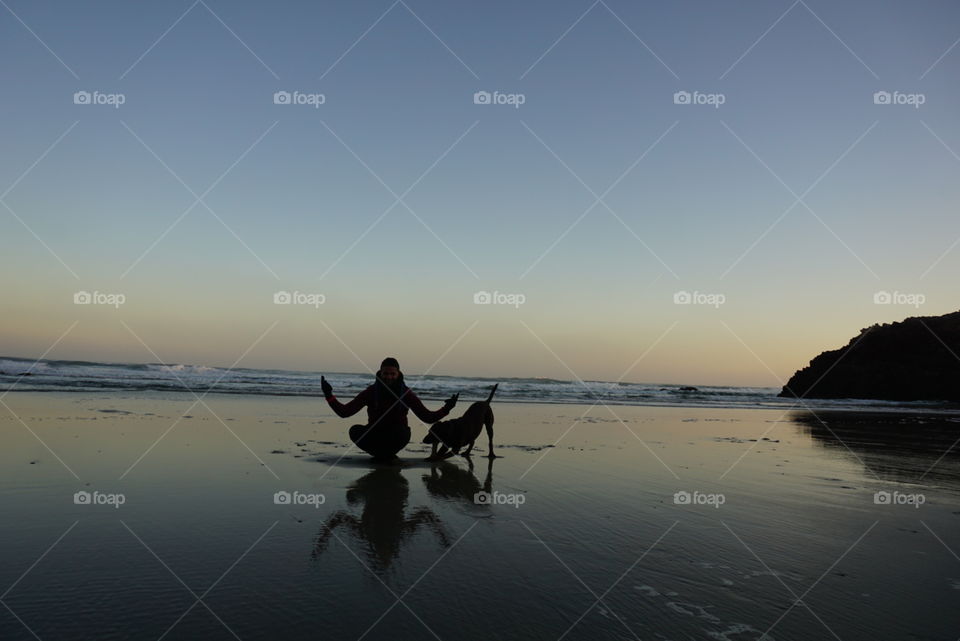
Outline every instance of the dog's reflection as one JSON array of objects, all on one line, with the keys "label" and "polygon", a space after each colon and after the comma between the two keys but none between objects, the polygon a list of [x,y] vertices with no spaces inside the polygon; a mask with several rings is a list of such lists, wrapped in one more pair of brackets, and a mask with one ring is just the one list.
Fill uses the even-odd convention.
[{"label": "dog's reflection", "polygon": [[406,510],[410,486],[398,468],[377,468],[358,479],[346,490],[347,503],[352,506],[363,505],[359,518],[346,510],[339,510],[330,516],[318,534],[312,555],[314,559],[319,558],[328,546],[336,528],[346,531],[365,544],[364,551],[368,561],[377,571],[385,571],[399,554],[403,541],[414,534],[422,527],[434,534],[443,547],[450,547],[451,540],[440,518],[428,507],[418,507],[408,514]]},{"label": "dog's reflection", "polygon": [[423,474],[422,479],[429,494],[435,498],[469,504],[471,506],[487,505],[481,494],[489,495],[492,491],[492,475],[494,459],[488,459],[486,476],[482,484],[475,475],[473,461],[467,457],[468,468],[466,469],[447,461],[439,461],[432,465],[429,474]]}]

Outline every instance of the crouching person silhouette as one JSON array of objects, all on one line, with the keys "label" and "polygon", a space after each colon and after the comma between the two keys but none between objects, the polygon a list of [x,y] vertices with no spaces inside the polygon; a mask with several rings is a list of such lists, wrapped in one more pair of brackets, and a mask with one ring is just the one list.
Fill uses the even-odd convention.
[{"label": "crouching person silhouette", "polygon": [[350,438],[353,443],[376,459],[389,460],[396,458],[397,453],[409,443],[411,434],[407,419],[408,410],[412,410],[418,418],[429,425],[445,418],[456,404],[459,394],[452,395],[439,410],[429,411],[412,390],[405,385],[398,361],[389,356],[383,360],[374,382],[346,404],[340,402],[334,395],[331,385],[321,376],[321,389],[330,407],[342,419],[356,414],[362,407],[367,407],[368,425],[352,425],[349,431]]}]

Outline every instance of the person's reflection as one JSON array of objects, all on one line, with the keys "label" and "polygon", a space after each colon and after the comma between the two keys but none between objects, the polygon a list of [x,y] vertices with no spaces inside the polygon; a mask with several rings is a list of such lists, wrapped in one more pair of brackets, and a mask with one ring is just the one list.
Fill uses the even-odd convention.
[{"label": "person's reflection", "polygon": [[479,505],[490,505],[479,495],[483,493],[489,495],[492,491],[492,472],[494,459],[488,459],[487,471],[483,485],[474,474],[473,461],[467,456],[468,468],[464,469],[446,460],[438,462],[431,466],[430,474],[422,474],[422,479],[429,494],[433,497],[450,501],[462,502],[472,506]]},{"label": "person's reflection", "polygon": [[403,539],[413,535],[422,526],[435,535],[443,547],[450,547],[450,539],[440,518],[428,507],[418,507],[408,515],[406,511],[409,487],[399,468],[384,468],[375,469],[356,480],[346,491],[347,502],[352,506],[363,505],[360,517],[341,509],[330,516],[318,535],[312,555],[314,559],[319,558],[328,546],[335,528],[345,529],[365,544],[365,554],[369,562],[379,571],[384,571],[398,555]]}]

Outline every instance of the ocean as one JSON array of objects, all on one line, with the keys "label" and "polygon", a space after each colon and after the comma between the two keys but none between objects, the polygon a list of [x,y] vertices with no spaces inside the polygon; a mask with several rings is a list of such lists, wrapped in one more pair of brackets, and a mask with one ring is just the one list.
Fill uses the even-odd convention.
[{"label": "ocean", "polygon": [[[459,391],[463,400],[484,398],[490,385],[498,382],[497,403],[518,402],[649,406],[788,409],[797,406],[813,409],[841,409],[883,411],[956,411],[960,405],[923,401],[899,402],[853,399],[794,399],[777,397],[780,387],[711,386],[707,385],[566,380],[543,378],[496,378],[424,375],[405,375],[405,381],[423,400],[442,400]],[[135,363],[113,363],[61,360],[35,360],[0,356],[0,391],[65,392],[117,391],[124,392],[165,392],[191,394],[209,393],[273,396],[320,396],[320,372],[268,369],[234,368],[230,369],[189,364]],[[322,372],[333,386],[335,394],[342,400],[352,397],[373,382],[373,374]]]}]

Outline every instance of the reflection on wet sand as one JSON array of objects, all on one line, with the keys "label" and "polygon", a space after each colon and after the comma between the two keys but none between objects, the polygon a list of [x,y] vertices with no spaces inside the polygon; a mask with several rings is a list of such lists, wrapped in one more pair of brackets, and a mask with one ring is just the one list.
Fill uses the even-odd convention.
[{"label": "reflection on wet sand", "polygon": [[339,510],[330,516],[318,534],[312,556],[316,559],[320,557],[329,545],[330,538],[336,535],[334,530],[339,527],[364,543],[364,553],[369,563],[378,571],[386,571],[393,560],[397,558],[404,539],[412,536],[422,527],[434,534],[443,547],[450,547],[451,540],[441,519],[430,509],[424,506],[418,507],[408,514],[407,509],[409,486],[399,468],[385,467],[375,469],[356,480],[346,491],[347,502],[352,506],[362,505],[361,513],[359,517],[345,510]]},{"label": "reflection on wet sand", "polygon": [[[334,532],[338,527],[363,543],[366,559],[374,569],[381,572],[386,571],[398,556],[404,540],[414,535],[422,527],[434,534],[444,548],[450,547],[452,538],[441,518],[429,507],[421,506],[408,513],[409,484],[401,472],[401,467],[386,466],[377,468],[363,475],[348,487],[346,494],[348,504],[352,506],[362,505],[359,517],[347,510],[338,510],[327,519],[316,538],[312,556],[316,560],[326,551],[332,538],[341,538]],[[470,458],[465,458],[469,467],[465,469],[446,460],[432,463],[429,474],[423,474],[422,479],[430,496],[436,499],[464,504],[474,509],[484,510],[486,505],[477,502],[477,495],[482,492],[489,494],[492,490],[493,459],[488,459],[486,474],[483,484],[474,474],[474,464]]]},{"label": "reflection on wet sand", "polygon": [[819,410],[815,413],[808,411],[795,411],[788,418],[817,444],[855,459],[881,479],[898,482],[918,482],[935,483],[960,488],[960,471],[956,464],[960,455],[957,445],[960,438],[960,417],[932,414],[880,412],[869,413]]},{"label": "reflection on wet sand", "polygon": [[443,500],[461,502],[471,507],[475,507],[482,504],[476,497],[482,492],[488,494],[492,493],[492,474],[494,459],[487,459],[488,463],[485,481],[481,484],[474,474],[474,468],[473,461],[467,456],[468,468],[464,469],[452,463],[445,461],[440,462],[432,466],[429,474],[422,475],[422,479],[430,496]]}]

